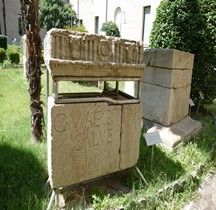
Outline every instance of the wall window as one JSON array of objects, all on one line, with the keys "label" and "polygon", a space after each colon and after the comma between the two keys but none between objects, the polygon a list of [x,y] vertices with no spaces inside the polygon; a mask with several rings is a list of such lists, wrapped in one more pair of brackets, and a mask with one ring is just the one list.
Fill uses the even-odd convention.
[{"label": "wall window", "polygon": [[148,47],[149,43],[149,39],[152,27],[151,9],[151,7],[149,6],[145,7],[143,9],[143,25],[142,40],[144,42],[144,46],[147,47]]},{"label": "wall window", "polygon": [[95,34],[98,34],[99,32],[99,16],[95,16]]}]

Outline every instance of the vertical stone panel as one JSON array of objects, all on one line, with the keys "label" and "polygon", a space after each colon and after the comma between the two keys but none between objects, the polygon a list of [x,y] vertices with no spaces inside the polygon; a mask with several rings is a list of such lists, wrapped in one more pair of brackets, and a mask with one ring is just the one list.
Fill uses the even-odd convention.
[{"label": "vertical stone panel", "polygon": [[122,124],[121,137],[120,158],[120,169],[125,169],[131,167],[132,167],[136,164],[139,157],[139,146],[140,142],[141,126],[141,118],[142,114],[141,113],[142,111],[141,104],[131,104],[129,105],[122,105]]}]

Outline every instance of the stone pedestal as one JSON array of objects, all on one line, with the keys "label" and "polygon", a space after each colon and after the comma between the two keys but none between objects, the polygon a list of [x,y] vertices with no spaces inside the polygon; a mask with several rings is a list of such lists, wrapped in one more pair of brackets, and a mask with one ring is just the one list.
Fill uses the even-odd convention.
[{"label": "stone pedestal", "polygon": [[148,130],[148,132],[152,132],[159,131],[162,142],[163,145],[166,149],[171,150],[177,146],[184,140],[191,139],[189,138],[198,136],[202,131],[202,128],[201,123],[192,119],[190,119],[192,118],[188,116],[186,117],[177,123],[174,124],[168,127],[166,127],[156,123]]},{"label": "stone pedestal", "polygon": [[[197,122],[188,120],[189,102],[191,86],[192,74],[194,55],[180,51],[171,49],[149,49],[145,51],[145,55],[144,59],[146,64],[146,67],[142,81],[142,92],[143,114],[143,118],[150,121],[154,122],[160,125],[165,128],[166,127],[169,132],[166,132],[166,136],[172,135],[170,137],[163,141],[170,149],[176,146],[180,139],[190,136],[190,133],[193,133],[193,128],[200,130],[201,128],[200,123],[198,126]],[[170,129],[173,130],[173,126],[177,125],[182,122],[183,125],[188,122],[192,122],[190,132],[186,135],[180,135],[178,139],[173,138],[173,134],[171,134]]]}]

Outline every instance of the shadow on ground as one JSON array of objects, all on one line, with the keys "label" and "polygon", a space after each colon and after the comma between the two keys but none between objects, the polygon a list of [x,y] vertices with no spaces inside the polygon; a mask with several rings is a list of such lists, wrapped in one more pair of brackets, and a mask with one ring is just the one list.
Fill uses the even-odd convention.
[{"label": "shadow on ground", "polygon": [[153,183],[159,180],[162,182],[170,182],[174,181],[179,178],[185,174],[185,171],[182,166],[181,162],[175,161],[170,156],[169,158],[169,153],[165,152],[162,148],[158,146],[154,146],[153,153],[153,157],[152,168],[151,170],[152,151],[152,147],[148,147],[146,144],[145,140],[142,136],[141,138],[140,149],[140,155],[138,163],[138,166],[143,174],[146,178],[149,183],[153,182]]},{"label": "shadow on ground", "polygon": [[32,153],[21,148],[13,148],[5,143],[4,145],[0,144],[0,209],[4,210],[15,209],[42,209],[43,202],[42,202],[44,194],[43,190],[43,186],[45,182],[43,178],[46,173],[41,165],[37,159]]}]

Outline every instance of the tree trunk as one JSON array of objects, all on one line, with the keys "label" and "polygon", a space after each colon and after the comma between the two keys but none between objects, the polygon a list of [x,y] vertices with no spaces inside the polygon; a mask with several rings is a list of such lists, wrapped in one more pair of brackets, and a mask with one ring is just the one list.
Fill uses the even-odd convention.
[{"label": "tree trunk", "polygon": [[[42,140],[43,134],[43,125],[44,119],[43,112],[42,103],[40,99],[41,93],[41,77],[42,73],[40,67],[41,41],[39,31],[40,33],[39,16],[39,0],[20,0],[21,4],[21,8],[24,10],[25,18],[25,28],[26,32],[27,44],[29,54],[28,63],[28,69],[27,76],[29,83],[30,105],[31,115],[32,137],[32,141],[36,142]],[[22,8],[23,4],[26,7]]]}]

